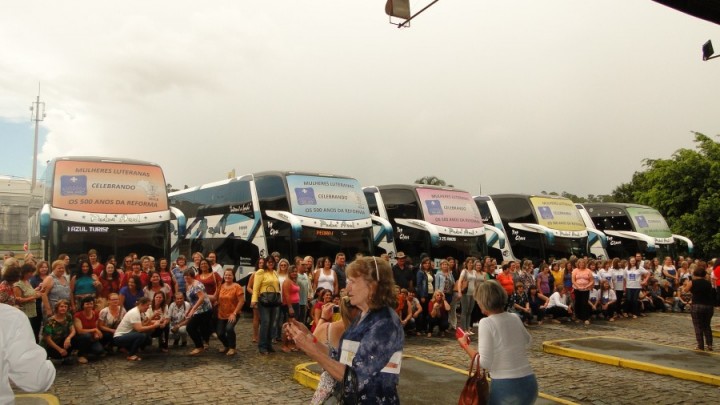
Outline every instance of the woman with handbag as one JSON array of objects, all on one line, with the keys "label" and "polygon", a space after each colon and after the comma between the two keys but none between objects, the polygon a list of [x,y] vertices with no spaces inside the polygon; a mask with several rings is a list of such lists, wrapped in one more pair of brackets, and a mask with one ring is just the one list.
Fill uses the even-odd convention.
[{"label": "woman with handbag", "polygon": [[332,357],[328,355],[328,348],[323,342],[312,335],[304,325],[296,320],[292,320],[288,330],[299,348],[315,361],[337,381],[330,400],[325,403],[394,404],[399,404],[397,388],[400,373],[404,335],[400,320],[394,310],[397,300],[394,290],[395,283],[390,265],[387,261],[376,257],[363,257],[357,259],[346,268],[347,282],[346,292],[351,304],[358,308],[360,313],[342,336],[339,343],[339,353]]},{"label": "woman with handbag", "polygon": [[518,317],[505,311],[507,305],[508,297],[503,287],[497,281],[486,281],[477,286],[474,297],[482,311],[487,317],[479,320],[477,336],[478,343],[477,350],[470,346],[468,335],[463,335],[457,339],[461,347],[473,361],[478,354],[480,366],[488,371],[492,377],[487,404],[534,404],[538,394],[537,380],[528,360],[526,348],[530,341],[530,336]]},{"label": "woman with handbag", "polygon": [[258,347],[260,354],[266,355],[270,352],[275,352],[272,346],[273,327],[275,320],[279,315],[279,308],[281,304],[281,290],[278,276],[275,270],[275,260],[271,255],[266,260],[266,269],[262,269],[255,272],[253,283],[253,292],[251,302],[251,308],[259,307],[260,322],[259,339]]}]

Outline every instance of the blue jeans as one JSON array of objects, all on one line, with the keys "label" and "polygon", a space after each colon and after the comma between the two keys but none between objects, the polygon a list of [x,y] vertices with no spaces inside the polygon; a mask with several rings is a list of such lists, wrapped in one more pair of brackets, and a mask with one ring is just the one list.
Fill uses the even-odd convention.
[{"label": "blue jeans", "polygon": [[96,356],[100,355],[104,350],[101,343],[93,338],[91,334],[87,333],[78,333],[72,340],[72,345],[78,349],[78,356],[85,356],[89,354]]},{"label": "blue jeans", "polygon": [[218,338],[226,348],[235,349],[236,347],[236,339],[235,326],[237,322],[237,317],[234,322],[230,322],[229,320],[225,319],[217,319],[217,327],[216,331]]},{"label": "blue jeans", "polygon": [[258,303],[260,319],[259,338],[258,348],[260,352],[266,352],[273,351],[272,342],[273,337],[272,334],[274,324],[279,315],[279,306],[265,306],[259,303]]},{"label": "blue jeans", "polygon": [[118,337],[114,337],[113,342],[117,347],[122,348],[126,348],[128,351],[128,355],[131,356],[136,354],[140,348],[143,348],[151,343],[151,338],[149,334],[135,331],[132,331],[128,333]]},{"label": "blue jeans", "polygon": [[534,404],[538,396],[538,386],[535,374],[532,374],[524,377],[512,379],[497,379],[493,378],[490,383],[489,402],[490,405],[530,405]]},{"label": "blue jeans", "polygon": [[626,301],[626,312],[635,315],[640,315],[640,309],[639,294],[642,289],[636,288],[627,288],[625,297]]},{"label": "blue jeans", "polygon": [[475,304],[474,296],[470,294],[464,294],[461,298],[461,322],[458,322],[459,325],[467,331],[472,331],[472,321],[471,321],[473,309]]}]

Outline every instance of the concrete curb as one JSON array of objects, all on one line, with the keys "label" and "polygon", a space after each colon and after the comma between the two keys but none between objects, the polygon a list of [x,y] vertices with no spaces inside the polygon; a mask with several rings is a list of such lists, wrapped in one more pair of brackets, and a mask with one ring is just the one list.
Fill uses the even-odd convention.
[{"label": "concrete curb", "polygon": [[[689,380],[712,385],[720,386],[720,376],[702,373],[634,360],[626,359],[620,357],[590,352],[577,349],[568,348],[559,346],[561,343],[582,340],[608,338],[620,340],[630,340],[608,336],[598,336],[594,337],[571,339],[563,339],[543,342],[543,349],[545,353],[553,354],[620,367],[632,369]],[[695,351],[682,347],[652,343],[647,343],[653,345],[670,347],[685,350],[691,353]],[[716,356],[716,353],[705,353]]]}]

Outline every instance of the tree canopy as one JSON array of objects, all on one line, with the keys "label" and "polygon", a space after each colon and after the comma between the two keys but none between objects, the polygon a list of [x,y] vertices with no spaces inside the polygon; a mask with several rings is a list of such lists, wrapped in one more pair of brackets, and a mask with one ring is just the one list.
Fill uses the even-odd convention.
[{"label": "tree canopy", "polygon": [[647,159],[643,161],[644,170],[634,173],[631,181],[616,187],[612,194],[613,199],[617,201],[638,203],[656,208],[665,217],[673,232],[690,238],[694,242],[696,255],[704,258],[717,257],[720,253],[720,144],[702,133],[694,132],[697,149],[681,149],[675,152],[670,159]]},{"label": "tree canopy", "polygon": [[444,186],[453,187],[452,183],[448,185],[445,181],[433,175],[429,176],[425,176],[419,179],[415,180],[415,184],[422,184],[440,186]]}]

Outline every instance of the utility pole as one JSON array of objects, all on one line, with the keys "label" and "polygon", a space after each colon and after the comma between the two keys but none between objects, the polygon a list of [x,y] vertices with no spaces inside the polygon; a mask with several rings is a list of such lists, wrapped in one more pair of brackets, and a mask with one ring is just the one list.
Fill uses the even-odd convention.
[{"label": "utility pole", "polygon": [[35,121],[34,136],[33,167],[32,172],[31,188],[30,192],[33,193],[36,185],[37,170],[38,140],[39,122],[44,120],[46,116],[45,109],[45,103],[40,101],[40,83],[38,86],[38,94],[35,102],[32,103],[30,107],[31,115],[31,121]]}]

